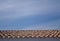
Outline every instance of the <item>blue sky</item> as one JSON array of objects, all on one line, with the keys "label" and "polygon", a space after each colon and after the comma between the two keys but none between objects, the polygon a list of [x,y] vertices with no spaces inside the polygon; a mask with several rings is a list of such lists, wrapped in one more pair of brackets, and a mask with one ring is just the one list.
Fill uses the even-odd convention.
[{"label": "blue sky", "polygon": [[0,30],[54,30],[52,29],[56,30],[60,30],[60,0],[0,0]]}]

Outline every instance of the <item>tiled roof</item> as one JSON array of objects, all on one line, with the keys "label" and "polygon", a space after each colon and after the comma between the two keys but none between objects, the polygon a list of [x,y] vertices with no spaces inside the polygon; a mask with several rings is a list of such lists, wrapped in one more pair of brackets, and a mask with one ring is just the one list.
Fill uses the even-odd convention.
[{"label": "tiled roof", "polygon": [[38,37],[36,38],[40,37],[42,38],[45,37],[60,37],[60,30],[0,30],[0,38],[20,38],[29,37],[27,38],[32,37]]}]

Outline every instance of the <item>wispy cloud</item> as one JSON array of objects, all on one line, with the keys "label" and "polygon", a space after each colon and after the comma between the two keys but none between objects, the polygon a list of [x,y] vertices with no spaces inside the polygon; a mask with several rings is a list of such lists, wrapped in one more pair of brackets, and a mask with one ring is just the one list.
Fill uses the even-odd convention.
[{"label": "wispy cloud", "polygon": [[[29,0],[23,1],[25,0],[21,1],[23,0],[14,0],[16,1],[12,0],[7,0],[4,2],[3,0],[1,4],[0,2],[0,10],[1,11],[0,13],[0,15],[1,15],[3,16],[0,16],[1,19],[2,18],[9,18],[7,19],[14,18],[12,19],[16,18],[20,18],[26,16],[35,15],[40,14],[44,14],[42,12],[50,12],[56,9],[56,7],[57,3],[56,5],[52,4],[50,4],[48,0],[44,1],[45,0],[41,1],[43,0],[34,0],[36,1],[33,0],[29,1],[31,0],[27,1]],[[2,12],[3,12],[4,12],[3,15]],[[58,7],[58,6],[57,5],[57,7]],[[45,13],[45,14],[46,14],[47,13]]]},{"label": "wispy cloud", "polygon": [[[59,0],[0,0],[0,29],[20,29],[20,30],[28,30],[28,29],[31,29],[31,30],[37,30],[37,29],[40,30],[41,29],[43,30],[43,29],[60,29],[59,27],[60,27],[59,25],[60,25],[60,20],[57,19],[60,19],[60,1]],[[58,21],[55,21],[55,20],[58,20]],[[52,22],[52,21],[55,21],[55,22]],[[19,27],[18,24],[19,24]],[[50,25],[50,24],[52,24]],[[9,20],[9,21],[8,21]],[[49,22],[49,23],[48,22]],[[51,22],[51,23],[50,23]],[[36,25],[37,24],[37,25]],[[58,25],[57,24],[58,24]],[[2,25],[2,26],[1,26]]]}]

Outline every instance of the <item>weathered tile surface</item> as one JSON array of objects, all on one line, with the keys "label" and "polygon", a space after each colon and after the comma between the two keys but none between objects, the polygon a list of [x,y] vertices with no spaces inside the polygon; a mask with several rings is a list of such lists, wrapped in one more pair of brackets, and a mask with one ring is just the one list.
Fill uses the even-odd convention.
[{"label": "weathered tile surface", "polygon": [[60,30],[3,30],[5,31],[1,30],[3,31],[0,30],[0,38],[18,38],[31,37],[60,37]]}]

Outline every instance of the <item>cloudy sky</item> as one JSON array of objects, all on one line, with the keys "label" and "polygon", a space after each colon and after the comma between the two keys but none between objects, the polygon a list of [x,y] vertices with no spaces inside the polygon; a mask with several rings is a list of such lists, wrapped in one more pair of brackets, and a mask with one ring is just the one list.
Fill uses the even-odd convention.
[{"label": "cloudy sky", "polygon": [[52,29],[56,30],[54,29],[60,30],[60,0],[0,0],[0,30],[54,30]]}]

